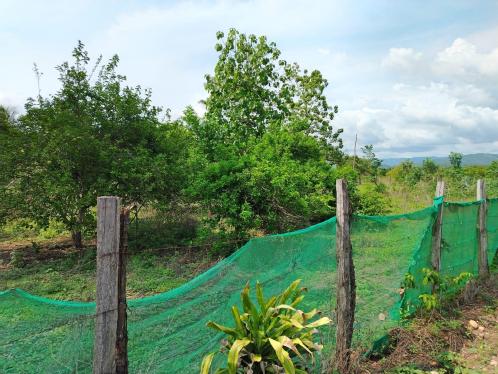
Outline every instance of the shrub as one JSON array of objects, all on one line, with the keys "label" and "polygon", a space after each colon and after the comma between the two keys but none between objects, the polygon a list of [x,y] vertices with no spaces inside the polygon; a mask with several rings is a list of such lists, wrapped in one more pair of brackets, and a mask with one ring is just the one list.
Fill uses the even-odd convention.
[{"label": "shrub", "polygon": [[[226,327],[210,321],[207,326],[226,334],[227,338],[222,343],[222,352],[227,353],[227,368],[217,368],[215,374],[260,373],[307,373],[314,362],[314,352],[319,352],[323,347],[314,341],[314,336],[317,332],[316,327],[329,324],[331,320],[326,316],[312,321],[319,313],[316,309],[306,313],[296,308],[303,299],[303,289],[297,289],[301,280],[296,280],[281,294],[265,299],[261,285],[256,283],[256,297],[259,308],[252,302],[249,296],[249,283],[240,294],[244,313],[241,315],[236,305],[232,306],[232,314],[234,319],[235,327]],[[201,367],[201,374],[206,374],[210,372],[211,364],[216,352],[213,352],[204,357]]]},{"label": "shrub", "polygon": [[391,210],[391,205],[389,200],[383,193],[385,190],[385,185],[381,184],[377,185],[372,183],[362,184],[358,189],[359,205],[357,212],[361,214],[370,215],[380,215],[389,213]]},{"label": "shrub", "polygon": [[[403,295],[406,290],[418,288],[427,290],[429,287],[431,292],[422,293],[418,296],[420,311],[425,312],[440,309],[456,297],[460,292],[473,277],[472,273],[463,272],[454,277],[450,276],[443,276],[437,271],[424,267],[421,271],[423,275],[421,284],[417,284],[413,275],[409,273],[405,274],[405,278],[401,285]],[[403,304],[401,314],[405,317],[409,317],[416,310],[416,306],[409,301]]]}]

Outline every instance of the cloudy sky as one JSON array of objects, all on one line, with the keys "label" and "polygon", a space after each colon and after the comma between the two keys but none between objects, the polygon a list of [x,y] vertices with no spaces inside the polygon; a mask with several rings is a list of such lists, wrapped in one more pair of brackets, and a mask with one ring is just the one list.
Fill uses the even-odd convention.
[{"label": "cloudy sky", "polygon": [[42,72],[41,89],[44,95],[55,92],[59,88],[55,66],[66,60],[79,39],[86,44],[92,56],[117,54],[121,57],[120,71],[127,76],[130,83],[152,88],[154,104],[167,108],[176,116],[189,104],[202,111],[199,101],[205,97],[203,86],[204,74],[212,72],[216,59],[214,48],[216,31],[234,27],[245,33],[264,34],[278,45],[287,60],[298,62],[302,67],[321,70],[330,83],[327,93],[330,103],[340,106],[335,125],[344,128],[345,147],[350,152],[357,132],[359,145],[372,144],[382,157],[444,155],[454,150],[466,153],[487,152],[498,153],[498,1],[326,1],[261,0],[231,1],[130,1],[106,0],[38,1],[0,0],[0,103],[21,110],[27,97],[37,95],[37,85],[32,69],[35,61]]}]

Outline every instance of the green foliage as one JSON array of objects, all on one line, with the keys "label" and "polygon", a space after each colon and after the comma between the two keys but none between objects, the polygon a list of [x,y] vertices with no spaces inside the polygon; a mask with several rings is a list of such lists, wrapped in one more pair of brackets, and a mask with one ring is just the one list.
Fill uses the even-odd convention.
[{"label": "green foliage", "polygon": [[396,368],[387,372],[390,374],[423,374],[427,372],[425,371],[417,368],[413,366],[405,366],[397,368]]},{"label": "green foliage", "polygon": [[334,214],[334,190],[337,171],[323,159],[319,144],[311,137],[303,133],[296,133],[283,129],[266,132],[259,141],[248,144],[245,155],[227,154],[223,160],[208,163],[190,188],[195,198],[205,202],[211,214],[211,220],[216,224],[222,223],[231,227],[241,236],[250,229],[261,229],[273,232],[282,231],[316,222]]},{"label": "green foliage", "polygon": [[[373,150],[373,144],[363,146],[361,149],[365,157],[364,161],[367,161],[363,163],[364,168],[363,173],[369,175],[373,181],[376,181],[377,175],[378,177],[380,166],[381,168],[382,160],[377,158]],[[360,162],[360,166],[362,165]]]},{"label": "green foliage", "polygon": [[451,166],[455,169],[460,169],[462,165],[463,154],[456,152],[450,152],[449,156],[448,156]]},{"label": "green foliage", "polygon": [[26,218],[15,219],[6,221],[0,228],[0,240],[13,241],[25,239],[38,240],[46,240],[55,238],[62,235],[67,234],[63,224],[54,220],[50,220],[48,226],[44,227],[41,227],[35,222]]},{"label": "green foliage", "polygon": [[406,273],[403,281],[401,285],[402,288],[405,289],[411,288],[415,288],[415,279],[413,275],[409,273]]},{"label": "green foliage", "polygon": [[[323,347],[314,341],[314,335],[317,327],[331,323],[329,317],[324,317],[311,321],[320,313],[315,309],[307,313],[296,308],[304,298],[303,289],[297,289],[301,280],[296,280],[281,294],[264,299],[262,286],[257,282],[256,287],[256,293],[257,305],[252,302],[249,293],[250,289],[248,284],[241,293],[241,301],[244,313],[240,314],[238,307],[234,305],[232,311],[235,327],[226,327],[213,322],[208,322],[207,326],[224,333],[227,337],[222,348],[222,352],[227,352],[227,368],[218,368],[215,373],[276,373],[308,373],[314,362],[314,352],[319,352]],[[215,353],[211,353],[204,358],[201,367],[201,374],[208,374]]]},{"label": "green foliage", "polygon": [[[430,289],[431,293],[423,292],[418,296],[420,303],[420,307],[423,312],[429,312],[436,309],[441,309],[445,304],[454,299],[465,286],[474,276],[468,272],[463,272],[454,277],[448,276],[442,276],[438,271],[424,267],[421,271],[421,283],[416,284],[416,278],[413,274],[407,273],[401,285],[404,294],[407,290],[417,288],[421,290],[427,290],[427,285]],[[409,317],[414,310],[415,306],[407,303],[402,306],[402,316]]]},{"label": "green foliage", "polygon": [[200,129],[210,144],[222,142],[233,144],[240,150],[252,137],[260,138],[270,126],[279,123],[285,126],[293,126],[309,135],[315,136],[330,147],[331,155],[337,155],[333,148],[343,146],[339,136],[342,130],[334,131],[330,123],[337,111],[337,107],[333,107],[327,103],[324,91],[328,84],[319,71],[302,71],[296,63],[291,64],[280,58],[281,53],[274,42],[268,42],[265,36],[246,35],[232,28],[226,36],[221,32],[217,33],[218,42],[215,47],[219,54],[213,77],[207,74],[205,86],[208,96],[205,102],[206,108],[205,120],[200,124]]},{"label": "green foliage", "polygon": [[357,211],[359,214],[372,215],[383,215],[388,214],[391,210],[391,206],[389,198],[385,195],[385,185],[381,184],[366,183],[359,186],[358,191],[359,205]]},{"label": "green foliage", "polygon": [[489,166],[486,171],[486,187],[488,196],[498,196],[498,161],[493,161]]},{"label": "green foliage", "polygon": [[[37,295],[60,300],[72,300],[91,301],[95,300],[95,265],[95,248],[86,248],[80,253],[67,253],[63,255],[55,249],[48,250],[42,246],[40,250],[45,252],[35,261],[29,258],[36,248],[30,249],[30,255],[26,257],[26,250],[13,251],[10,260],[8,268],[0,271],[0,283],[3,289],[20,288]],[[192,253],[188,256],[181,252],[169,252],[166,256],[149,252],[144,253],[130,253],[128,258],[127,271],[127,294],[129,298],[141,297],[165,292],[180,286],[212,265],[213,260],[201,253]],[[52,258],[40,260],[49,256]]]},{"label": "green foliage", "polygon": [[466,369],[462,367],[457,353],[449,351],[444,351],[439,354],[436,358],[439,366],[442,370],[443,373],[447,373],[462,374],[466,373]]},{"label": "green foliage", "polygon": [[190,153],[194,171],[188,192],[193,201],[202,203],[208,212],[209,220],[214,230],[221,229],[238,237],[245,237],[250,230],[261,230],[265,232],[283,231],[305,226],[331,216],[334,212],[334,200],[335,178],[338,173],[333,163],[341,159],[341,130],[334,131],[331,122],[337,109],[329,105],[324,95],[327,82],[318,71],[302,71],[297,64],[291,64],[280,58],[280,53],[275,44],[267,41],[265,37],[246,35],[232,29],[226,34],[218,32],[216,48],[219,55],[213,76],[207,75],[205,87],[209,97],[205,100],[206,114],[200,118],[191,108],[187,108],[182,119],[183,123],[194,135],[197,147]]},{"label": "green foliage", "polygon": [[439,170],[439,168],[435,162],[430,158],[427,158],[423,161],[421,170],[423,178],[427,180],[432,180],[432,181],[436,180]]},{"label": "green foliage", "polygon": [[[95,216],[91,210],[95,205],[97,196],[111,194],[121,196],[126,204],[132,202],[143,204],[159,199],[167,199],[181,188],[185,166],[181,164],[185,150],[186,130],[173,123],[161,124],[158,119],[160,109],[151,105],[151,92],[138,87],[132,88],[124,85],[125,78],[116,72],[119,59],[115,56],[102,66],[100,57],[92,68],[84,45],[80,42],[73,52],[74,64],[66,62],[57,67],[61,88],[55,95],[45,98],[29,99],[26,105],[26,113],[16,121],[8,135],[0,139],[0,159],[6,167],[0,171],[0,192],[9,200],[9,206],[2,208],[4,216],[29,218],[42,227],[47,227],[52,219],[61,222],[68,231],[72,232],[76,245],[81,246],[81,233],[94,225]],[[15,153],[15,158],[11,155],[14,149],[21,150]]]},{"label": "green foliage", "polygon": [[422,174],[421,169],[414,165],[412,161],[403,161],[401,164],[391,169],[387,174],[392,177],[397,181],[407,186],[414,188],[416,184],[420,181]]}]

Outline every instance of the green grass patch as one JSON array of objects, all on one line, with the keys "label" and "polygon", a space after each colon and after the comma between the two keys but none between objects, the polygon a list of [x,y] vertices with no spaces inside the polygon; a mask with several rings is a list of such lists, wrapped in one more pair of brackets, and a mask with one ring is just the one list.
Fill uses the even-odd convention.
[{"label": "green grass patch", "polygon": [[[95,282],[96,272],[95,249],[91,248],[86,250],[82,257],[77,253],[71,253],[64,257],[32,262],[21,268],[8,268],[0,272],[0,283],[3,289],[20,288],[36,295],[62,300],[71,300],[92,301],[95,297]],[[178,287],[208,267],[210,263],[210,257],[195,255],[193,260],[183,266],[184,256],[180,251],[166,255],[160,255],[152,253],[145,253],[131,254],[128,259],[127,272],[127,291],[129,297],[137,297],[159,293]]]}]

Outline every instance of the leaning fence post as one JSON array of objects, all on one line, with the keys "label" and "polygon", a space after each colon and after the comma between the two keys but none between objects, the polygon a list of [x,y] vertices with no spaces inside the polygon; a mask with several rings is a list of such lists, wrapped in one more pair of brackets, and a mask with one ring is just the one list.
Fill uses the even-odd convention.
[{"label": "leaning fence post", "polygon": [[[432,244],[432,265],[433,269],[439,272],[441,269],[441,252],[442,230],[443,208],[442,202],[438,209],[436,220],[433,227]],[[444,181],[441,180],[437,182],[435,197],[438,198],[444,196],[444,190],[445,186]]]},{"label": "leaning fence post", "polygon": [[481,201],[479,208],[478,219],[478,229],[479,237],[478,241],[479,245],[478,260],[478,266],[479,276],[487,276],[489,273],[487,251],[487,229],[486,225],[487,209],[487,204],[485,187],[485,183],[483,179],[479,179],[477,182],[477,200]]},{"label": "leaning fence post", "polygon": [[355,275],[352,254],[352,247],[350,237],[350,225],[351,209],[348,194],[346,181],[343,179],[336,180],[336,201],[337,205],[336,216],[336,249],[337,271],[337,284],[336,297],[337,301],[336,312],[336,321],[337,325],[336,334],[336,340],[335,365],[338,371],[342,374],[351,372],[350,351],[352,338],[356,295]]},{"label": "leaning fence post", "polygon": [[118,286],[120,231],[120,198],[111,196],[97,198],[97,254],[96,307],[95,336],[94,345],[93,374],[114,374],[116,370],[116,346],[118,311]]}]

